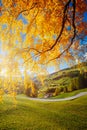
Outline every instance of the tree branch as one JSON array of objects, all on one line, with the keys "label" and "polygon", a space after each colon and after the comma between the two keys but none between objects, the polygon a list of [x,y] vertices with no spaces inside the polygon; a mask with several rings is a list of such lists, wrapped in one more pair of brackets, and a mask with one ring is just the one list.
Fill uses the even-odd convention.
[{"label": "tree branch", "polygon": [[[56,45],[58,41],[62,35],[62,34],[64,30],[65,25],[67,18],[67,13],[69,5],[71,1],[72,0],[69,0],[66,4],[64,8],[63,15],[62,26],[59,34],[54,44],[48,49],[44,51],[42,51],[42,52],[34,48],[29,48],[27,51],[33,50],[37,52],[36,57],[41,55],[46,52],[51,51]],[[72,9],[73,7],[72,20],[73,34],[73,38],[72,36],[71,41],[67,48],[62,51],[58,56],[48,61],[48,62],[59,58],[67,51],[69,50],[74,41],[76,34],[75,18],[76,6],[76,0],[73,0],[73,5]],[[29,59],[27,61],[30,59],[32,58],[27,58]]]},{"label": "tree branch", "polygon": [[73,32],[73,38],[72,36],[71,42],[68,47],[64,50],[63,49],[62,53],[60,53],[57,57],[50,59],[47,63],[53,60],[60,58],[65,52],[69,50],[74,41],[76,34],[76,29],[75,22],[75,18],[76,6],[76,2],[77,1],[73,0],[73,15],[72,20]]},{"label": "tree branch", "polygon": [[[64,8],[63,14],[63,18],[60,32],[54,44],[48,49],[44,51],[43,51],[39,53],[43,53],[42,54],[48,51],[51,51],[56,45],[62,34],[64,29],[67,18],[67,10],[69,5],[71,1],[72,0],[69,0],[66,4]],[[32,50],[33,50],[33,49],[32,48]],[[34,48],[34,50],[35,50],[35,49]]]},{"label": "tree branch", "polygon": [[43,53],[51,50],[55,47],[63,32],[65,25],[67,17],[67,12],[66,14],[67,10],[67,9],[71,1],[72,0],[69,0],[66,4],[64,8],[63,16],[62,25],[60,32],[54,44],[48,49],[43,52]]}]

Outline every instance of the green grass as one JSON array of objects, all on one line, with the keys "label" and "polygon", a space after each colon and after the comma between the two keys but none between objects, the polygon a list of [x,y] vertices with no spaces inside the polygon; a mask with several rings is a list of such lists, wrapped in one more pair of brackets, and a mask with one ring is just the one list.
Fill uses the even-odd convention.
[{"label": "green grass", "polygon": [[73,96],[80,93],[81,92],[87,92],[87,88],[83,88],[85,89],[76,90],[71,92],[65,93],[61,93],[57,96],[53,97],[50,98],[53,99],[64,98]]},{"label": "green grass", "polygon": [[0,130],[86,130],[87,128],[87,96],[84,96],[78,99],[70,101],[58,102],[47,102],[31,101],[25,96],[22,95],[17,97],[17,105],[15,106],[13,101],[9,98],[5,96],[3,103],[0,104]]}]

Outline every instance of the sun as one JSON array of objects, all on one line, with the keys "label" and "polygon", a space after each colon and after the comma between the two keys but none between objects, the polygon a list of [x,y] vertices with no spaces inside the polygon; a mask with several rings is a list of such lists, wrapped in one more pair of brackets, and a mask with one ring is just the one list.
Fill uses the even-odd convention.
[{"label": "sun", "polygon": [[0,76],[5,76],[6,78],[7,74],[7,69],[6,68],[2,68],[0,72]]}]

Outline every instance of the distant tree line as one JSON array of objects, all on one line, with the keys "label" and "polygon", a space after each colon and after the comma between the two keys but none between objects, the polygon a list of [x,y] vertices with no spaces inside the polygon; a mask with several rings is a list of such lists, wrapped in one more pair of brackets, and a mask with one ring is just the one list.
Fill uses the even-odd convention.
[{"label": "distant tree line", "polygon": [[[76,73],[76,77],[71,76],[72,78],[72,79],[69,85],[67,86],[62,87],[62,86],[51,88],[49,87],[45,92],[45,94],[52,93],[53,96],[56,96],[62,92],[64,93],[68,92],[72,92],[72,91],[80,89],[87,88],[87,72],[81,72],[83,73],[78,73],[78,77]],[[70,77],[70,74],[69,75]],[[71,73],[71,75],[72,75],[72,74]],[[74,76],[75,76],[75,75],[74,74]]]},{"label": "distant tree line", "polygon": [[67,93],[65,92],[71,92],[75,90],[86,88],[87,88],[87,72],[83,73],[79,73],[78,77],[72,79],[71,83],[67,86],[63,88],[61,87],[56,88],[55,91],[54,95],[56,96],[57,95],[61,92]]}]

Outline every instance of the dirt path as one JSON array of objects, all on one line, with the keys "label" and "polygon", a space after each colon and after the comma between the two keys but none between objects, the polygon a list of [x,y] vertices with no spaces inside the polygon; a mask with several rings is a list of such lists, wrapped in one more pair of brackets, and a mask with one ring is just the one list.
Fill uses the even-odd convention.
[{"label": "dirt path", "polygon": [[82,96],[87,95],[87,92],[82,92],[78,94],[77,95],[65,98],[57,99],[47,99],[35,98],[29,98],[27,99],[37,101],[48,102],[57,102],[62,101],[73,100]]}]

